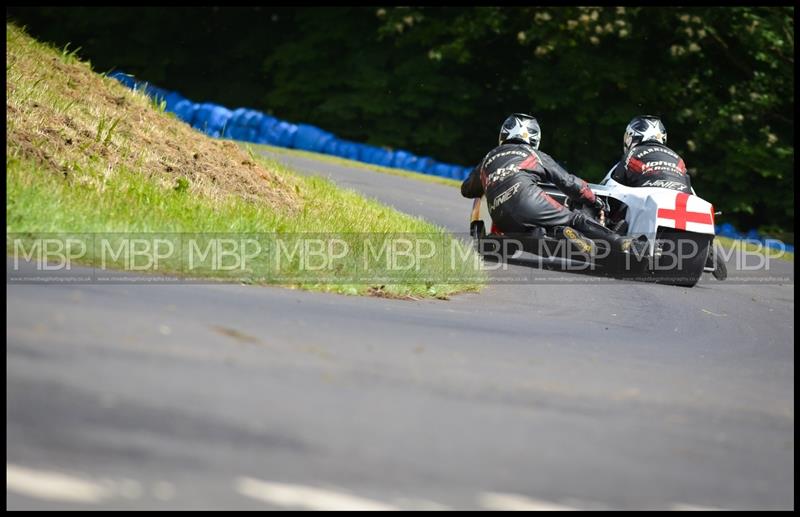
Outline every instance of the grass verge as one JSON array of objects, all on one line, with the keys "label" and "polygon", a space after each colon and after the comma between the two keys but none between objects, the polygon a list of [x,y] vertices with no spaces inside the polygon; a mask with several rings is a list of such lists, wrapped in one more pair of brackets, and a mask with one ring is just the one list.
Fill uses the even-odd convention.
[{"label": "grass verge", "polygon": [[[231,142],[211,139],[184,124],[142,95],[91,71],[90,64],[77,60],[76,55],[36,42],[13,24],[7,24],[7,252],[13,252],[19,244],[29,254],[48,237],[64,242],[70,236],[84,238],[85,249],[76,262],[137,272],[133,238],[149,240],[152,257],[161,258],[157,272],[219,279],[282,285],[322,291],[403,298],[446,297],[455,293],[478,290],[487,277],[478,267],[475,254],[439,227],[372,201],[320,178],[298,176],[273,160],[260,160]],[[175,253],[162,255],[156,247],[161,242]],[[230,242],[241,245],[237,252],[220,248]],[[226,267],[220,257],[233,260],[237,267]],[[186,263],[193,250],[197,250],[197,262]],[[346,247],[350,252],[333,260]]]}]

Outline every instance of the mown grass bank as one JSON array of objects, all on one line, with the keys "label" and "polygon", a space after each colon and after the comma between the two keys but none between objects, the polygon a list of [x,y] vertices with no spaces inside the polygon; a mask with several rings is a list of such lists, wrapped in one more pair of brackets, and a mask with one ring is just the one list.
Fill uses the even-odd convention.
[{"label": "mown grass bank", "polygon": [[[344,190],[323,179],[302,177],[274,161],[262,161],[231,142],[211,139],[187,126],[139,93],[92,72],[90,64],[78,60],[74,54],[39,43],[11,24],[7,24],[7,251],[14,252],[13,238],[23,238],[29,251],[37,238],[58,235],[80,235],[93,240],[79,259],[81,263],[126,269],[131,265],[127,251],[110,260],[94,242],[107,235],[116,251],[122,239],[132,236],[171,241],[176,252],[162,260],[159,271],[249,282],[275,284],[342,293],[402,297],[445,297],[458,292],[478,290],[487,276],[476,267],[476,256],[439,227]],[[239,268],[219,268],[214,240],[221,236],[225,241],[248,239],[263,250]],[[196,238],[198,250],[212,253],[187,270],[187,236]],[[308,240],[313,243],[314,268],[303,251]],[[390,258],[395,242],[401,245],[399,263]],[[333,261],[346,246],[350,252]],[[276,268],[275,256],[285,258]],[[327,254],[328,265],[318,267]],[[414,246],[425,242],[422,252]],[[333,241],[338,248],[326,248]]]}]

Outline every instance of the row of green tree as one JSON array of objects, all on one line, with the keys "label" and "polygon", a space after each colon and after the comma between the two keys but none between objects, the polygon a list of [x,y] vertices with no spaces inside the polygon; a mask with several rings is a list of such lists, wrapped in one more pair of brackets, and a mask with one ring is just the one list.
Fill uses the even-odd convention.
[{"label": "row of green tree", "polygon": [[196,100],[216,102],[230,107],[249,106],[291,121],[314,124],[349,139],[429,155],[441,160],[466,165],[475,164],[496,141],[499,125],[509,112],[535,113],[543,129],[542,148],[573,172],[589,180],[599,180],[620,156],[624,126],[636,114],[659,114],[667,126],[670,145],[685,158],[696,190],[726,214],[723,218],[745,228],[757,227],[772,233],[793,232],[794,7],[665,7],[287,8],[9,8],[8,16],[27,26],[31,34],[60,45],[69,42],[100,71],[120,69]]}]

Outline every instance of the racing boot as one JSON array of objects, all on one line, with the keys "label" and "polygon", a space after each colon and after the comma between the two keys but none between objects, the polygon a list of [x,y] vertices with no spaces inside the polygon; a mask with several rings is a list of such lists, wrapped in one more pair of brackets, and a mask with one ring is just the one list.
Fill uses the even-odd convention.
[{"label": "racing boot", "polygon": [[609,244],[615,250],[619,252],[628,253],[633,248],[638,249],[633,243],[634,239],[620,236],[593,219],[580,212],[576,212],[572,222],[572,226],[594,241],[603,241]]},{"label": "racing boot", "polygon": [[596,252],[596,247],[592,241],[582,235],[572,227],[565,226],[560,232],[563,237],[580,253],[592,255]]}]

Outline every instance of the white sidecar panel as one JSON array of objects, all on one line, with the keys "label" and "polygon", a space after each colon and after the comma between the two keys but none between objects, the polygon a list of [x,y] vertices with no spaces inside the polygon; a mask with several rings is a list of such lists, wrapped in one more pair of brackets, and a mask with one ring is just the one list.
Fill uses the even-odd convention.
[{"label": "white sidecar panel", "polygon": [[654,235],[658,227],[665,227],[694,232],[714,235],[713,206],[698,196],[663,188],[641,187],[629,187],[619,184],[607,175],[602,185],[590,184],[590,188],[597,194],[614,198],[628,205],[626,217],[629,226],[628,235],[643,234]]}]

